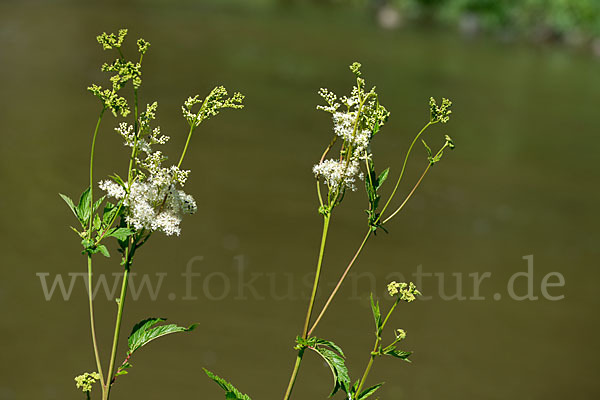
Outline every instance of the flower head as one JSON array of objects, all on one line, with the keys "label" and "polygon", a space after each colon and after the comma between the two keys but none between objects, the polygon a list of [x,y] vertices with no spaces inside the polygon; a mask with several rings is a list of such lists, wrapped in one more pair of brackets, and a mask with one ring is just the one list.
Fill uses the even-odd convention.
[{"label": "flower head", "polygon": [[392,282],[388,284],[388,291],[391,296],[398,296],[400,300],[403,300],[407,302],[411,302],[415,300],[417,296],[421,294],[414,284],[415,283],[410,282],[410,283],[392,281]]}]

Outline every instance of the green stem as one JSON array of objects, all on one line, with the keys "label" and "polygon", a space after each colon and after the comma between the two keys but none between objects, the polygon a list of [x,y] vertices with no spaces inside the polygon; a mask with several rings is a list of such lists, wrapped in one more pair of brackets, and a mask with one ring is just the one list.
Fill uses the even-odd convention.
[{"label": "green stem", "polygon": [[391,219],[399,212],[400,212],[419,186],[431,167],[431,164],[428,164],[428,165],[419,179],[405,199],[397,209],[388,217],[380,224],[383,225],[386,223]]},{"label": "green stem", "polygon": [[394,304],[391,308],[378,331],[374,347],[371,353],[369,361],[359,384],[356,394],[359,395],[365,383],[375,359],[379,353],[379,349],[381,341],[381,333],[385,327],[392,313],[398,304],[399,304],[400,298],[397,298]]},{"label": "green stem", "polygon": [[304,327],[302,333],[302,338],[306,339],[310,321],[316,297],[321,270],[324,253],[325,246],[331,214],[327,213],[324,217],[323,231],[322,236],[320,249],[316,271],[310,300],[305,321]]},{"label": "green stem", "polygon": [[177,165],[177,167],[178,169],[181,165],[185,156],[188,146],[190,142],[193,131],[195,127],[195,126],[193,123],[190,128],[186,142],[179,161]]},{"label": "green stem", "polygon": [[106,392],[103,396],[103,400],[108,400],[111,388],[112,376],[113,375],[120,332],[123,312],[128,284],[129,272],[130,274],[131,257],[128,257],[126,262],[119,302],[112,347],[109,367],[106,379],[106,384],[107,388]]},{"label": "green stem", "polygon": [[313,332],[323,316],[340,287],[354,263],[357,259],[363,248],[370,237],[373,230],[369,229],[357,251],[344,272],[340,278],[337,284],[330,295],[328,299],[308,333],[308,336],[312,335]]},{"label": "green stem", "polygon": [[[95,321],[93,303],[93,282],[92,278],[93,274],[92,261],[92,256],[88,252],[88,296],[91,332],[95,359],[98,372],[101,378],[103,396],[105,391],[102,368],[99,353],[99,349],[95,329]],[[90,197],[90,209],[93,205],[93,169],[95,149],[96,140],[103,115],[106,109],[107,108],[103,107],[98,118],[93,135],[90,153],[89,183]],[[93,217],[91,212],[88,230],[88,239],[91,239],[92,235]]]},{"label": "green stem", "polygon": [[[90,210],[93,205],[93,167],[94,161],[95,145],[97,136],[103,115],[106,109],[105,106],[100,113],[94,132],[91,146],[90,157],[89,179],[90,201]],[[93,213],[90,212],[89,228],[88,235],[88,239],[91,239],[92,234],[93,218]]]},{"label": "green stem", "polygon": [[[301,337],[305,340],[307,337],[308,329],[316,297],[321,270],[325,247],[331,215],[329,211],[324,217],[322,237],[315,276],[311,296]],[[298,374],[304,351],[302,348],[298,353],[295,364],[286,392],[284,396],[284,400],[288,400],[289,399]]]},{"label": "green stem", "polygon": [[103,371],[100,358],[95,329],[95,324],[93,302],[92,269],[92,257],[89,253],[87,257],[88,261],[88,298],[89,304],[90,322],[92,338],[95,359],[98,372],[100,376],[100,381],[102,385],[102,390],[104,394],[105,389],[104,384]]},{"label": "green stem", "polygon": [[374,222],[378,222],[385,211],[389,205],[395,194],[403,177],[406,167],[408,159],[414,145],[427,128],[435,122],[428,122],[415,137],[410,146],[406,154],[403,165],[400,175],[392,192],[385,205],[380,213],[378,219]]},{"label": "green stem", "polygon": [[285,394],[284,399],[287,400],[290,398],[299,370],[302,359],[304,353],[304,349],[300,349],[298,353],[292,375]]}]

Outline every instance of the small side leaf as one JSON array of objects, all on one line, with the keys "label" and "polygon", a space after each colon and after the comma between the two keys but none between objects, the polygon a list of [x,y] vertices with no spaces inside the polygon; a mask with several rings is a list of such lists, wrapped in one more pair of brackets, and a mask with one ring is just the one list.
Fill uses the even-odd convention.
[{"label": "small side leaf", "polygon": [[98,245],[96,249],[99,252],[103,255],[108,258],[110,257],[110,254],[106,246],[104,245]]},{"label": "small side leaf", "polygon": [[403,360],[407,362],[412,362],[408,359],[411,354],[412,356],[412,352],[397,350],[395,346],[391,348],[384,351],[384,355],[389,355]]},{"label": "small side leaf", "polygon": [[389,167],[382,171],[381,173],[377,179],[376,190],[379,190],[383,184],[387,179],[389,172]]},{"label": "small side leaf", "polygon": [[207,369],[203,368],[203,369],[208,376],[210,378],[218,384],[226,393],[226,400],[252,400],[248,395],[242,393],[230,383],[224,379],[216,375]]},{"label": "small side leaf", "polygon": [[383,384],[384,383],[380,383],[378,384],[373,386],[366,389],[358,395],[357,400],[363,400],[367,398],[376,392]]},{"label": "small side leaf", "polygon": [[88,224],[91,213],[91,206],[90,202],[91,198],[91,191],[89,187],[82,193],[79,202],[77,206],[77,214],[81,222],[84,226]]},{"label": "small side leaf", "polygon": [[129,228],[125,228],[121,227],[122,228],[114,228],[109,231],[106,236],[109,237],[114,237],[118,239],[120,241],[124,241],[135,232]]},{"label": "small side leaf", "polygon": [[370,297],[372,310],[376,327],[377,336],[379,337],[381,333],[381,331],[380,333],[382,323],[380,310],[379,303],[379,301],[375,302],[373,298],[372,292]]},{"label": "small side leaf", "polygon": [[177,326],[176,324],[171,324],[154,327],[153,326],[160,322],[165,321],[163,318],[149,318],[142,321],[135,325],[128,339],[129,351],[130,354],[154,340],[166,335],[179,332],[185,332],[193,330],[196,326],[196,323],[186,328],[186,327]]},{"label": "small side leaf", "polygon": [[76,208],[76,207],[73,202],[72,199],[67,196],[63,194],[59,193],[60,196],[65,202],[69,207],[73,213],[78,219],[79,217],[77,213]]}]

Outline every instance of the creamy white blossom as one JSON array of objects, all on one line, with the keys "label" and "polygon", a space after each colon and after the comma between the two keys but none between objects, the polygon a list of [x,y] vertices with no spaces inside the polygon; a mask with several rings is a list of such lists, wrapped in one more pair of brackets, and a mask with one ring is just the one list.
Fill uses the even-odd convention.
[{"label": "creamy white blossom", "polygon": [[117,199],[121,199],[125,197],[126,193],[125,189],[119,184],[113,181],[109,180],[106,180],[99,182],[99,188],[107,192],[107,196],[113,198]]},{"label": "creamy white blossom", "polygon": [[322,178],[331,190],[336,190],[343,187],[348,188],[354,191],[356,188],[355,184],[356,178],[363,179],[363,175],[360,170],[360,165],[357,159],[353,159],[349,161],[342,160],[326,159],[313,167],[313,173],[318,177]]}]

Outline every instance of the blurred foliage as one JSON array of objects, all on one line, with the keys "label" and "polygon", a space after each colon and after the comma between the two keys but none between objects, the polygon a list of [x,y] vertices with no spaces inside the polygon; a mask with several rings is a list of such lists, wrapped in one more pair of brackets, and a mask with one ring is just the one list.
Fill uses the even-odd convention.
[{"label": "blurred foliage", "polygon": [[455,24],[468,31],[499,31],[529,36],[537,40],[552,40],[576,37],[583,40],[600,37],[600,0],[270,0],[279,5],[299,5],[303,4],[322,5],[341,5],[379,9],[386,7],[392,7],[400,13],[404,20],[431,20],[450,25]]}]

